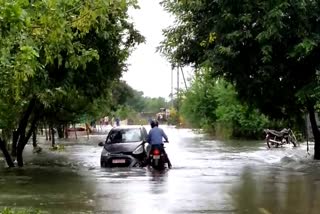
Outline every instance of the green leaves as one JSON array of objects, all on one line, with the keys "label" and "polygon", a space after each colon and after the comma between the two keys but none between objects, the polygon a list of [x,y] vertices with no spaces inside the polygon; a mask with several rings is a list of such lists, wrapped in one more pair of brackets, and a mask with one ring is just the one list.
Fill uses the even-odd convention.
[{"label": "green leaves", "polygon": [[267,63],[271,61],[272,59],[272,46],[268,45],[266,45],[261,48],[261,49],[263,57],[262,58],[262,62]]},{"label": "green leaves", "polygon": [[24,105],[19,103],[27,103],[30,98],[35,96],[38,104],[42,106],[46,116],[57,122],[56,118],[60,118],[59,114],[67,120],[73,120],[87,111],[92,111],[86,107],[100,99],[110,100],[110,84],[121,77],[122,71],[126,69],[126,60],[134,46],[144,39],[129,21],[127,12],[129,7],[135,6],[136,0],[123,0],[119,1],[109,0],[95,0],[91,1],[79,0],[55,0],[37,1],[19,0],[0,0],[0,91],[0,102],[4,103],[3,111],[11,110],[4,106],[14,105],[18,108],[12,108],[17,114],[23,111]]},{"label": "green leaves", "polygon": [[215,33],[213,32],[211,32],[211,34],[210,32],[207,40],[203,40],[200,44],[200,46],[207,46],[213,44],[217,37]]},{"label": "green leaves", "polygon": [[317,39],[319,40],[309,39],[311,38],[309,38],[302,39],[304,40],[293,47],[293,51],[289,53],[289,56],[293,58],[295,58],[299,61],[303,59],[304,58],[308,57],[309,54],[312,53],[313,50],[318,47],[320,41],[318,37]]},{"label": "green leaves", "polygon": [[[167,11],[174,15],[177,20],[175,24],[164,31],[165,39],[162,43],[161,51],[172,63],[182,65],[193,65],[197,70],[205,66],[211,68],[211,74],[215,77],[220,77],[232,84],[241,100],[249,103],[270,116],[278,119],[299,117],[303,107],[296,97],[301,90],[313,97],[312,90],[304,90],[304,87],[317,84],[317,71],[320,66],[320,36],[319,20],[320,6],[319,1],[281,0],[269,1],[265,0],[251,1],[220,1],[202,0],[180,1],[164,0],[162,4]],[[216,39],[211,43],[207,42],[209,36],[213,31]]]},{"label": "green leaves", "polygon": [[212,130],[214,130],[217,136],[221,135],[221,132],[228,133],[223,137],[248,137],[253,138],[258,137],[263,129],[268,124],[268,119],[256,109],[251,109],[245,104],[239,101],[237,97],[237,94],[233,86],[221,79],[212,79],[205,70],[200,76],[198,76],[192,84],[192,86],[185,94],[185,98],[182,105],[182,114],[192,125]]},{"label": "green leaves", "polygon": [[43,213],[39,210],[33,209],[13,209],[6,207],[0,210],[0,214],[40,214]]}]

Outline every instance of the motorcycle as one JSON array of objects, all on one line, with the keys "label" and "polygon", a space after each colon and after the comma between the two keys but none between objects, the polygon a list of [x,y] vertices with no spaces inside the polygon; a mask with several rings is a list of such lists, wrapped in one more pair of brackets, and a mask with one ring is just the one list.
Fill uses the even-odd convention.
[{"label": "motorcycle", "polygon": [[[166,148],[164,147],[152,146],[149,157],[149,166],[153,168],[153,169],[160,170],[164,170],[166,168],[167,158],[164,149]],[[164,142],[167,143],[169,142]]]},{"label": "motorcycle", "polygon": [[292,130],[284,128],[280,131],[278,131],[270,129],[264,129],[264,131],[266,135],[266,141],[268,148],[271,148],[272,146],[277,148],[285,144],[290,144],[291,142],[294,146],[295,148],[297,145],[297,140]]}]

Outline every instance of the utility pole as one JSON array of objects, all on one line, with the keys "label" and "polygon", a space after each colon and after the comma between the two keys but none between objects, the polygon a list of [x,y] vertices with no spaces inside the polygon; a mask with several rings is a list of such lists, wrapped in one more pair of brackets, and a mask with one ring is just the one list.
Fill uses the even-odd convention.
[{"label": "utility pole", "polygon": [[184,75],[184,71],[183,71],[182,67],[180,67],[183,78],[185,86],[186,91],[188,88],[187,87],[186,80]]},{"label": "utility pole", "polygon": [[179,107],[180,103],[180,93],[179,78],[179,65],[177,68],[177,112],[179,112],[180,106]]},{"label": "utility pole", "polygon": [[173,108],[174,107],[173,94],[174,93],[173,88],[173,67],[171,70],[171,108]]}]

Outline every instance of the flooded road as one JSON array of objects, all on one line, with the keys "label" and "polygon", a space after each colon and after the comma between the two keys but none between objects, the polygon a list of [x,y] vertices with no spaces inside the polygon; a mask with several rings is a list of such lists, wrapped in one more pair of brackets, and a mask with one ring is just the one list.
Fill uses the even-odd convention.
[{"label": "flooded road", "polygon": [[65,144],[65,150],[52,152],[46,149],[40,154],[32,154],[31,146],[27,146],[25,158],[26,166],[21,169],[6,169],[0,168],[0,206],[35,208],[48,213],[148,213],[158,214],[167,213],[259,213],[263,214],[286,213],[292,214],[296,213],[313,214],[319,213],[320,207],[320,163],[314,161],[307,155],[305,145],[295,149],[290,147],[268,150],[263,141],[258,142],[234,141],[226,142],[210,140],[205,136],[194,133],[190,130],[183,129],[165,128],[171,144],[166,144],[166,148],[174,168],[164,173],[151,172],[147,169],[100,169],[100,153],[102,148],[97,145],[106,136],[91,136],[88,141],[85,137],[79,138],[77,142],[73,139],[61,143]]}]

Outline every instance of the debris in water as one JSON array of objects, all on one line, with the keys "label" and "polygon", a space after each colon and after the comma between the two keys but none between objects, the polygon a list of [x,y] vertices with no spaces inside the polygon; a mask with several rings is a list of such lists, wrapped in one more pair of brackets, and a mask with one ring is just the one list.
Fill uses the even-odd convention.
[{"label": "debris in water", "polygon": [[270,212],[264,208],[259,208],[260,213],[265,214],[271,214],[271,212]]}]

